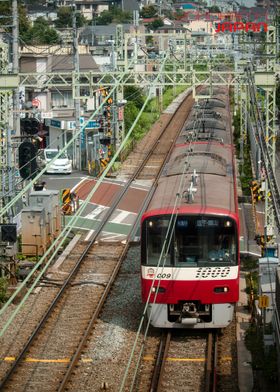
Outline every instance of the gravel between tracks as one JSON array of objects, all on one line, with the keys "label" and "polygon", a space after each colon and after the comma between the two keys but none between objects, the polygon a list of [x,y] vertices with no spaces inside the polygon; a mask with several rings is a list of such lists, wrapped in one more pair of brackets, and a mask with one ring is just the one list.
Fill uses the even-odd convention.
[{"label": "gravel between tracks", "polygon": [[[143,310],[143,304],[141,303],[140,282],[140,256],[139,247],[132,247],[129,251],[108,299],[103,309],[102,313],[95,326],[90,340],[87,347],[84,351],[82,359],[79,364],[68,386],[68,391],[96,391],[100,390],[104,382],[108,383],[108,391],[119,391],[119,389],[136,335],[138,327]],[[131,370],[129,379],[131,380]]]}]

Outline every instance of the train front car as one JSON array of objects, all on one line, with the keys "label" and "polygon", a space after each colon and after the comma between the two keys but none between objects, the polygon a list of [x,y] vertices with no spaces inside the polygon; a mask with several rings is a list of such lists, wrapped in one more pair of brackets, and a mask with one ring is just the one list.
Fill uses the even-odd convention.
[{"label": "train front car", "polygon": [[[193,125],[190,120],[181,134],[159,181],[156,191],[142,220],[141,231],[141,262],[142,300],[149,303],[148,314],[154,327],[179,328],[222,328],[227,326],[233,318],[234,307],[239,295],[239,226],[234,169],[234,161],[229,122],[218,121],[211,127],[207,121],[202,125],[196,124],[197,128],[195,138],[190,142],[190,131]],[[220,118],[226,117],[225,110],[219,108]]]}]

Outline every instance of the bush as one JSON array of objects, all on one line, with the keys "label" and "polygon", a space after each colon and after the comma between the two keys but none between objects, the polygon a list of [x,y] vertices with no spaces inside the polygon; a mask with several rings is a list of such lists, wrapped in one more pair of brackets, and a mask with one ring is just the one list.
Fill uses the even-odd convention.
[{"label": "bush", "polygon": [[0,305],[7,301],[8,297],[7,293],[8,283],[7,279],[3,277],[1,278],[0,279]]}]

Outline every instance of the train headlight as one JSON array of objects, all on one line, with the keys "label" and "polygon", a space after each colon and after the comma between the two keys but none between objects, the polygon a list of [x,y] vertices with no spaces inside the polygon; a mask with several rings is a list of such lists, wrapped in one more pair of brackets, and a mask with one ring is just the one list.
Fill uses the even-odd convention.
[{"label": "train headlight", "polygon": [[229,292],[229,288],[227,287],[215,287],[214,290],[215,293],[225,293]]},{"label": "train headlight", "polygon": [[232,222],[228,220],[226,222],[225,220],[224,226],[227,227],[231,227],[232,226]]}]

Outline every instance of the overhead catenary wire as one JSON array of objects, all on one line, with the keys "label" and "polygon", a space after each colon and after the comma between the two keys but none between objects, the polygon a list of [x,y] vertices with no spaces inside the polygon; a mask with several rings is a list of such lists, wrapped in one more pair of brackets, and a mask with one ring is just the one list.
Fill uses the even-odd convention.
[{"label": "overhead catenary wire", "polygon": [[[252,73],[250,68],[247,68],[247,74],[249,82],[249,89],[250,97],[254,106],[253,114],[255,122],[256,129],[258,136],[256,140],[260,148],[267,180],[271,194],[273,208],[274,210],[274,216],[276,219],[276,224],[279,233],[280,227],[280,220],[279,216],[280,212],[280,208],[279,204],[280,200],[280,194],[277,181],[275,176],[274,169],[268,149],[266,140],[264,139],[265,132],[260,112],[257,103],[257,96],[255,84],[253,82],[253,78]],[[269,280],[270,292],[273,293],[274,291],[272,281],[274,280],[271,275],[271,270],[269,261],[269,257],[267,257],[267,271],[269,276]],[[271,295],[272,302],[272,306],[275,310],[275,300],[274,295]]]},{"label": "overhead catenary wire", "polygon": [[[117,151],[101,176],[96,183],[75,215],[71,217],[70,221],[64,228],[58,236],[38,262],[33,268],[29,274],[19,286],[0,310],[0,317],[12,303],[15,298],[27,284],[30,281],[34,274],[48,257],[50,256],[32,283],[26,294],[25,294],[20,303],[10,316],[0,331],[0,337],[3,335],[14,319],[19,311],[26,301],[57,254],[59,249],[59,245],[63,244],[67,237],[67,236],[74,226],[80,216],[87,206],[96,190],[98,189],[108,172],[112,167],[117,158],[126,144],[151,97],[153,84],[155,84],[160,76],[166,61],[167,55],[163,60],[159,73],[149,90],[148,95],[142,107],[134,121],[131,127]],[[36,180],[36,178],[25,188],[29,189]],[[6,206],[6,210],[11,207]],[[109,93],[112,94],[113,90]],[[3,213],[4,208],[1,212]],[[66,147],[64,149],[65,152]]]},{"label": "overhead catenary wire", "polygon": [[[22,179],[18,181],[15,178],[14,181],[14,186],[18,186],[23,183],[24,183],[25,180],[30,180],[34,174],[35,173],[33,173],[25,179]],[[139,96],[142,94],[138,91],[136,91],[130,95],[125,98],[128,99],[129,99],[135,96]],[[56,147],[56,141],[53,141],[44,148],[50,149],[48,148]],[[11,195],[11,191],[9,191],[5,193],[4,192],[3,197],[7,197]],[[68,131],[66,130],[64,130],[60,135],[60,137],[62,137],[66,135]],[[29,162],[26,164],[16,168],[19,170],[29,165]],[[32,160],[36,160],[39,155],[39,151],[38,151],[34,158],[29,161],[31,162]],[[36,168],[38,169],[34,172],[37,173],[41,173],[41,169],[40,168]],[[33,138],[37,136],[30,136],[26,135],[26,139]]]},{"label": "overhead catenary wire", "polygon": [[[147,311],[150,299],[154,288],[154,298],[153,303],[154,305],[157,297],[158,289],[162,278],[157,278],[158,273],[159,271],[163,271],[171,243],[174,230],[178,213],[178,205],[179,201],[183,198],[184,194],[182,191],[185,181],[185,174],[188,167],[188,160],[191,150],[191,142],[195,140],[190,140],[188,146],[188,151],[186,155],[186,159],[182,175],[181,175],[173,209],[164,240],[154,276],[152,281],[151,286],[140,321],[134,342],[126,368],[121,382],[120,389],[121,392],[124,391],[126,381],[128,376],[129,370],[131,366],[141,331]],[[150,324],[151,318],[151,314],[150,314],[143,337],[141,338],[142,342],[138,356],[136,364],[132,382],[130,386],[130,391],[133,391],[134,384],[136,379],[146,339]],[[196,126],[196,122],[194,122],[193,129],[192,138],[196,136],[195,130]],[[157,279],[157,285],[155,288],[155,281]],[[202,122],[201,117],[197,122]],[[163,261],[161,266],[162,259]]]}]

